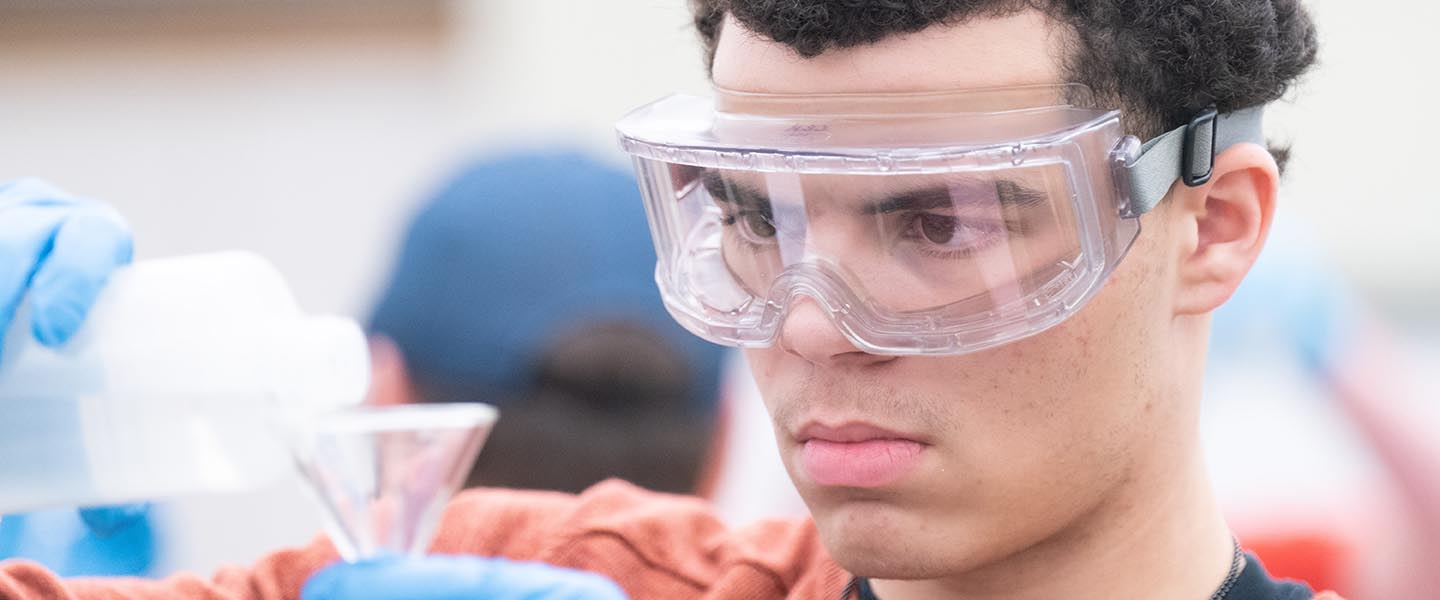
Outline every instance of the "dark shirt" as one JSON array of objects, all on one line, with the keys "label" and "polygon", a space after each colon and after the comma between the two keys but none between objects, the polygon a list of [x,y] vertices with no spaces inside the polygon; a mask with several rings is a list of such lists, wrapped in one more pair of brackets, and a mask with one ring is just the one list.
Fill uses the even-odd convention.
[{"label": "dark shirt", "polygon": [[[1221,600],[1309,600],[1315,595],[1307,585],[1290,581],[1277,581],[1271,577],[1257,558],[1251,554],[1246,554],[1246,566],[1240,573],[1235,585]],[[879,600],[870,585],[868,579],[858,578],[854,586],[856,600]]]}]

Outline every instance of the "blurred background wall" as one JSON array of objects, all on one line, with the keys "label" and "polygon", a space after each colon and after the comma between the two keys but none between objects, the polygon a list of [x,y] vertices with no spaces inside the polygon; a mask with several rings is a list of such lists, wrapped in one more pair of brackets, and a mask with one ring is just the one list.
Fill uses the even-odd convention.
[{"label": "blurred background wall", "polygon": [[[682,0],[0,0],[0,179],[33,174],[117,205],[136,228],[140,258],[240,247],[266,254],[289,278],[303,305],[312,311],[364,315],[389,264],[399,231],[414,204],[464,158],[493,148],[560,142],[596,150],[618,161],[610,124],[627,109],[673,91],[704,91],[705,77]],[[1433,176],[1440,129],[1430,104],[1438,94],[1431,24],[1440,20],[1440,4],[1417,1],[1310,0],[1323,37],[1321,65],[1268,120],[1271,136],[1295,144],[1279,218],[1303,223],[1323,244],[1326,260],[1440,369],[1440,194]],[[288,483],[254,496],[175,504],[174,519],[215,533],[168,552],[171,567],[208,570],[220,561],[245,561],[280,543],[303,542],[318,529],[310,507]],[[267,520],[223,518],[258,508]]]}]

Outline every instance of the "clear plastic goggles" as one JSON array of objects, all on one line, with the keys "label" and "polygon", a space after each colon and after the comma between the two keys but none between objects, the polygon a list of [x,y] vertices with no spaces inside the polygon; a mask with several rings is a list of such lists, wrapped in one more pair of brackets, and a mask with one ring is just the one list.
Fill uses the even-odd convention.
[{"label": "clear plastic goggles", "polygon": [[[657,280],[668,309],[683,326],[713,342],[741,347],[773,345],[786,312],[802,297],[814,299],[858,349],[881,354],[953,354],[981,350],[1038,333],[1067,319],[1097,292],[1139,234],[1139,215],[1158,201],[1155,168],[1135,170],[1149,147],[1122,133],[1119,112],[1080,108],[1089,92],[1083,86],[1064,85],[928,94],[798,96],[718,92],[714,99],[675,95],[633,111],[618,124],[622,148],[633,156],[658,251]],[[1180,152],[1163,189],[1192,164],[1190,152]],[[1167,145],[1180,149],[1197,146],[1189,129]],[[1207,144],[1218,142],[1212,112]]]}]

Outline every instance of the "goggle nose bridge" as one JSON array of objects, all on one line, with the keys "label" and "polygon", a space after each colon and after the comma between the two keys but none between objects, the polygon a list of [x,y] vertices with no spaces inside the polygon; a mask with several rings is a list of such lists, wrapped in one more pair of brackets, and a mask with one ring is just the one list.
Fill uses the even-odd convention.
[{"label": "goggle nose bridge", "polygon": [[847,284],[835,266],[824,262],[811,262],[789,266],[773,283],[766,298],[766,322],[770,329],[769,339],[773,342],[778,339],[785,320],[801,297],[808,297],[814,301],[832,326],[856,348],[868,352],[878,352],[882,350],[867,337],[862,323],[874,320],[875,316],[868,313],[868,309],[856,298],[854,290]]},{"label": "goggle nose bridge", "polygon": [[777,326],[787,315],[801,297],[809,297],[820,307],[833,322],[843,330],[849,329],[841,325],[840,321],[854,314],[857,309],[852,302],[854,291],[839,273],[838,268],[822,259],[802,262],[788,266],[772,282],[765,299],[767,312],[773,312]]}]

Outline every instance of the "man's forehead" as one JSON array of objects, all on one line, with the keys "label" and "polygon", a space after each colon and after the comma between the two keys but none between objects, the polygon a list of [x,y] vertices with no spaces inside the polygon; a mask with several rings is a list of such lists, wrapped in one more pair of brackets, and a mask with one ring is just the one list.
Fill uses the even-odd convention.
[{"label": "man's forehead", "polygon": [[741,91],[771,93],[859,93],[949,90],[1061,82],[1062,31],[1049,17],[1034,9],[1002,17],[976,17],[955,25],[938,25],[915,33],[888,37],[873,44],[830,50],[812,58],[804,58],[789,47],[754,34],[728,15],[718,40],[712,70],[716,86]]}]

